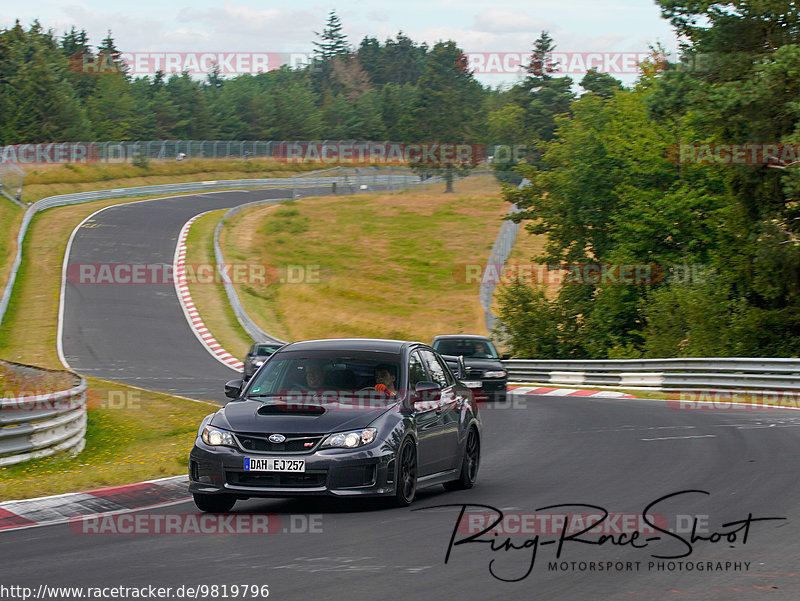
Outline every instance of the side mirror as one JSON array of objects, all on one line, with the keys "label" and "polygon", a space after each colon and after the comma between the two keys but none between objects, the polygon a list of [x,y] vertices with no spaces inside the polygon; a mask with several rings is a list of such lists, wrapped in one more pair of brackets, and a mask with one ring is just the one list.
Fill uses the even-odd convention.
[{"label": "side mirror", "polygon": [[243,385],[243,380],[231,380],[226,383],[224,389],[226,397],[233,399],[237,398],[241,392]]},{"label": "side mirror", "polygon": [[460,380],[464,380],[467,375],[467,371],[465,363],[464,356],[459,354],[457,363],[458,369],[457,378]]},{"label": "side mirror", "polygon": [[436,383],[428,381],[421,381],[416,384],[415,389],[415,393],[417,401],[437,401],[441,396],[442,389],[440,385]]},{"label": "side mirror", "polygon": [[501,355],[501,360],[507,360],[511,359],[511,355],[509,353],[505,353]]}]

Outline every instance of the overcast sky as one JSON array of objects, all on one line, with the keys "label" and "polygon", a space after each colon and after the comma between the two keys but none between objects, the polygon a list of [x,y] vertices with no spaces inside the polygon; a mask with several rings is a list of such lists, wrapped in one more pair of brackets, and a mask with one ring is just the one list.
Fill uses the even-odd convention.
[{"label": "overcast sky", "polygon": [[[478,79],[487,84],[513,83],[519,76],[514,73],[516,60],[497,53],[527,53],[542,30],[547,30],[556,42],[557,51],[584,54],[567,56],[574,70],[588,60],[600,65],[604,60],[615,76],[629,83],[636,76],[624,74],[625,55],[615,58],[614,54],[647,52],[649,45],[660,41],[669,51],[677,47],[673,31],[653,0],[528,0],[505,4],[473,0],[407,0],[396,2],[369,0],[358,2],[321,3],[310,0],[294,0],[290,2],[236,0],[220,3],[212,0],[176,1],[139,0],[132,2],[38,0],[16,1],[0,0],[0,27],[10,27],[17,18],[26,26],[37,17],[45,28],[53,28],[59,34],[73,26],[87,31],[95,47],[110,28],[119,49],[126,52],[255,53],[278,53],[288,60],[289,53],[308,53],[313,49],[314,31],[322,31],[330,10],[336,10],[342,21],[344,32],[355,46],[366,34],[384,40],[401,30],[418,43],[454,39],[467,53],[482,53],[472,58],[476,67],[482,62],[494,75],[477,70]],[[605,53],[601,59],[587,53]],[[569,74],[580,80],[581,74]]]}]

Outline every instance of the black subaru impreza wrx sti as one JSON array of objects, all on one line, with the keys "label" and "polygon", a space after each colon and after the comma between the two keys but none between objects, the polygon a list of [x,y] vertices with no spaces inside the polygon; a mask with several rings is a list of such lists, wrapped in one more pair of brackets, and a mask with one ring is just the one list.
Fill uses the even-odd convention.
[{"label": "black subaru impreza wrx sti", "polygon": [[274,353],[247,383],[236,380],[226,384],[226,395],[235,400],[202,420],[189,461],[190,490],[199,510],[216,512],[230,511],[237,499],[326,495],[341,497],[390,496],[399,507],[411,504],[418,488],[442,484],[448,489],[471,488],[476,480],[480,460],[481,422],[469,389],[455,377],[445,361],[431,347],[418,342],[366,339],[335,339],[290,343]]}]

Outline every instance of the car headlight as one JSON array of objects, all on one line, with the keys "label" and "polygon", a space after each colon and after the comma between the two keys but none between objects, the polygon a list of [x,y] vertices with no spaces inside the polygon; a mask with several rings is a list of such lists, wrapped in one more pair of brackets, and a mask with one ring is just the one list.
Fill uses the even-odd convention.
[{"label": "car headlight", "polygon": [[332,434],[327,437],[321,446],[323,448],[355,448],[369,444],[374,440],[377,432],[377,428],[367,428],[365,429]]},{"label": "car headlight", "polygon": [[484,373],[484,377],[491,378],[501,378],[506,376],[507,372],[503,370],[499,370],[497,371],[488,371]]},{"label": "car headlight", "polygon": [[260,367],[264,362],[264,360],[257,360],[253,362],[253,365],[256,367]]},{"label": "car headlight", "polygon": [[236,447],[233,437],[228,431],[210,426],[205,426],[201,435],[203,442],[211,446],[227,446]]}]

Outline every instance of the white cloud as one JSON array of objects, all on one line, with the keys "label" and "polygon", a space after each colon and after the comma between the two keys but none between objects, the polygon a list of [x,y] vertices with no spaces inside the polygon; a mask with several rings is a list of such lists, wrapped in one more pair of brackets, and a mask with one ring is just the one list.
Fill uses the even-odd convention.
[{"label": "white cloud", "polygon": [[243,5],[235,6],[229,2],[222,6],[204,9],[184,8],[179,11],[177,21],[184,23],[199,24],[212,33],[240,38],[249,37],[253,40],[259,40],[262,47],[267,43],[272,51],[281,51],[280,44],[304,42],[309,44],[314,37],[313,30],[317,29],[321,30],[325,21],[320,19],[317,11],[278,8],[258,9]]},{"label": "white cloud", "polygon": [[503,9],[487,9],[474,16],[473,29],[477,31],[499,33],[523,33],[537,36],[543,30],[549,30],[554,28],[553,24],[547,21],[529,16],[522,13]]}]

